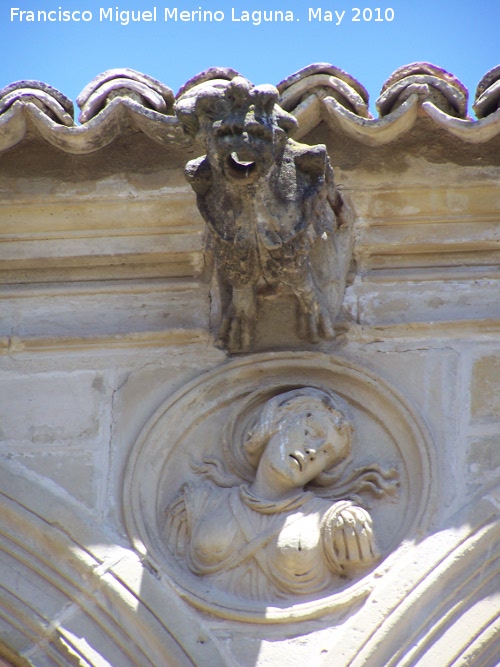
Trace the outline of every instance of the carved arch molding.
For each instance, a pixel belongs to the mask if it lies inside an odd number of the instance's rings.
[[[343,608],[367,596],[381,576],[408,544],[425,534],[436,502],[435,476],[436,466],[433,445],[425,425],[399,394],[378,376],[345,360],[317,353],[294,353],[254,355],[227,363],[193,381],[167,400],[146,425],[129,461],[124,488],[124,512],[130,537],[137,550],[151,560],[181,596],[196,607],[222,617],[254,622],[283,622],[314,617]],[[232,432],[251,422],[250,415],[270,397],[297,387],[309,387],[333,393],[347,406],[355,427],[351,458],[358,467],[376,461],[383,468],[397,471],[398,489],[395,494],[371,502],[370,509],[381,558],[374,566],[339,579],[322,591],[264,602],[221,589],[211,579],[198,576],[173,557],[166,545],[164,530],[166,508],[170,506],[183,483],[199,486],[200,480],[194,464],[205,456],[220,461],[228,460],[224,450],[225,426],[241,416],[240,424]]]
[[[0,664],[4,659],[14,667],[73,667],[77,665],[125,667],[230,667],[214,642],[195,616],[166,591],[159,595],[157,578],[150,568],[145,566],[133,551],[122,546],[70,506],[61,506],[61,498],[25,479],[21,481],[15,470],[0,467]],[[170,613],[165,615],[166,605]]]

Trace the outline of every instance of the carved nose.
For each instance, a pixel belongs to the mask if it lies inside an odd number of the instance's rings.
[[[317,451],[313,448],[309,447],[305,449],[305,453],[311,461],[315,460]]]

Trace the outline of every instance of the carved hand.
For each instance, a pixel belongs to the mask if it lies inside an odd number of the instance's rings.
[[[340,565],[347,569],[358,566],[363,566],[377,559],[379,555],[373,532],[373,526],[371,518],[367,511],[357,506],[349,505],[339,510],[333,521],[332,530],[333,546]]]

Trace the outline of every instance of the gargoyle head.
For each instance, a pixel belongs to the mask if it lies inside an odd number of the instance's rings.
[[[288,138],[288,132],[297,125],[295,118],[280,108],[277,103],[278,97],[278,90],[272,85],[253,86],[247,79],[236,75],[232,80],[211,79],[195,86],[181,96],[176,103],[176,113],[188,133],[204,141],[207,152],[207,157],[211,167],[236,184],[246,185],[254,182],[267,173],[274,163],[280,160]]]

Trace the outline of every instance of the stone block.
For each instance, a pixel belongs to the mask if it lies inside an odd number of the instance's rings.
[[[77,500],[83,503],[92,509],[97,508],[100,496],[99,482],[102,475],[106,475],[106,470],[96,464],[94,452],[82,450],[76,451],[72,448],[63,450],[35,451],[24,451],[11,454],[12,458],[16,460],[24,466],[46,480],[54,482]]]
[[[363,353],[364,359],[398,390],[403,394],[412,408],[422,415],[435,443],[438,456],[439,470],[433,470],[433,475],[443,475],[440,494],[447,504],[453,502],[463,481],[462,465],[463,452],[458,443],[459,427],[456,417],[460,395],[460,355],[448,347],[444,349],[432,341],[420,341],[416,343],[387,343],[373,344],[368,354],[365,347]]]
[[[405,280],[390,281],[386,283],[366,280],[355,284],[348,288],[345,306],[352,318],[365,325],[377,325],[404,324],[416,322],[454,322],[458,320],[473,320],[495,318],[500,317],[500,305],[496,297],[499,287],[498,281],[491,279],[450,281],[444,284],[440,281]]]
[[[500,422],[500,353],[482,356],[475,360],[472,371],[471,384],[471,401],[470,406],[472,422]]]
[[[79,286],[48,286],[39,292],[23,288],[0,291],[0,302],[4,320],[0,325],[0,335],[26,338],[39,337],[71,337],[76,338],[109,335],[125,335],[129,333],[158,331],[162,332],[169,329],[206,327],[208,318],[208,288],[202,289],[196,281],[183,282],[180,286],[167,281],[153,286],[141,284],[133,287],[121,284],[83,288]]]
[[[481,438],[475,438],[470,440],[467,453],[467,468],[469,485],[475,488],[493,483],[497,480],[500,480],[500,436],[486,436]]]
[[[4,377],[0,391],[0,435],[4,448],[10,444],[42,448],[56,444],[74,443],[79,444],[96,442],[102,427],[103,395],[105,388],[103,374],[87,371],[70,372],[34,373],[27,375]]]

